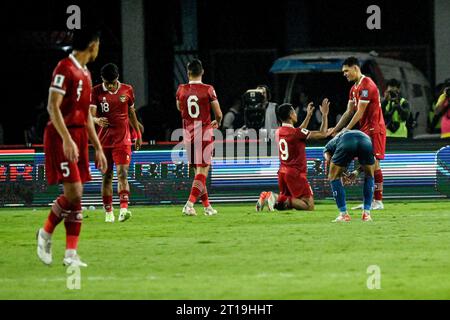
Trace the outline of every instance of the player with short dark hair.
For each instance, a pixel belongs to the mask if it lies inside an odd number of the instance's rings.
[[[355,82],[350,91],[347,109],[336,126],[329,129],[330,135],[334,136],[342,130],[347,131],[353,129],[359,122],[359,130],[363,132],[369,136],[372,142],[374,155],[376,159],[374,178],[375,176],[375,185],[374,200],[372,204],[372,210],[380,210],[385,208],[382,202],[383,182],[383,176],[379,161],[385,159],[386,135],[386,128],[380,101],[380,95],[377,86],[371,78],[362,74],[359,60],[355,57],[349,57],[342,63],[342,72],[349,82]],[[354,208],[352,209],[362,208],[363,205]]]
[[[131,142],[130,125],[135,130],[137,137],[135,144],[136,150],[139,150],[142,143],[142,137],[141,130],[136,115],[134,106],[135,100],[133,86],[119,82],[119,70],[117,66],[111,62],[102,67],[101,71],[102,83],[93,88],[91,111],[94,121],[100,128],[98,134],[101,143],[108,163],[108,170],[103,174],[102,187],[102,196],[106,222],[114,222],[115,218],[113,211],[112,199],[113,191],[113,172],[114,164],[116,165],[118,180],[118,191],[120,202],[119,222],[125,221],[131,217],[131,213],[128,209],[128,205],[130,196],[130,190],[128,180],[128,172],[131,159]]]
[[[187,71],[189,80],[189,84],[181,84],[178,88],[176,95],[176,101],[177,107],[181,114],[183,126],[183,139],[188,157],[189,164],[195,167],[195,177],[192,186],[189,198],[182,210],[183,214],[191,216],[197,215],[194,206],[199,196],[204,207],[204,214],[210,216],[218,212],[210,206],[206,185],[206,181],[211,164],[211,160],[213,149],[213,129],[219,128],[222,120],[222,114],[218,100],[213,86],[202,83],[202,78],[204,71],[200,60],[195,59],[187,64]],[[215,120],[211,122],[211,108],[214,112]]]
[[[285,210],[293,208],[299,210],[314,210],[314,201],[313,192],[308,182],[307,177],[306,140],[311,139],[322,139],[327,137],[329,105],[328,99],[324,99],[320,108],[323,118],[320,131],[310,131],[306,129],[308,123],[304,123],[301,128],[294,128],[294,124],[297,123],[297,114],[291,104],[287,103],[283,104],[278,107],[277,115],[282,124],[277,130],[275,135],[279,150],[280,167],[278,173],[279,195],[270,191],[261,193],[256,205],[256,211],[262,211],[264,206],[268,206],[269,211],[278,210]]]
[[[50,185],[62,183],[64,193],[58,197],[52,206],[51,211],[43,227],[37,232],[37,254],[41,261],[48,265],[52,263],[52,234],[57,225],[63,220],[66,228],[66,249],[63,261],[64,265],[71,266],[84,267],[88,265],[81,261],[77,253],[78,242],[83,217],[81,203],[84,183],[91,180],[88,150],[88,137],[96,150],[95,154],[99,169],[103,172],[107,169],[107,164],[102,147],[97,137],[93,121],[89,111],[92,89],[91,75],[85,64],[95,61],[99,50],[99,33],[88,29],[84,29],[79,31],[75,31],[73,39],[74,49],[68,57],[60,61],[54,70],[49,91],[48,108],[50,119],[45,130],[44,137],[45,165],[47,180]]]
[[[362,132],[357,130],[351,130],[340,133],[326,144],[324,151],[324,155],[329,171],[328,176],[336,203],[340,213],[338,217],[333,221],[338,222],[347,222],[351,219],[347,211],[345,196],[345,191],[341,180],[346,169],[353,159],[358,158],[360,165],[359,171],[365,172],[365,177],[363,191],[364,197],[362,219],[364,221],[372,221],[370,211],[372,202],[374,185],[374,177],[375,159],[373,155],[372,143],[369,136]],[[351,181],[357,177],[355,176],[351,177],[348,176],[345,178]]]

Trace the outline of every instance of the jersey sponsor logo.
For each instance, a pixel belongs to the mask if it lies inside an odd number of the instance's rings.
[[[361,97],[364,98],[368,98],[369,95],[368,90],[362,90],[361,93]]]
[[[126,102],[127,98],[126,95],[121,95],[119,98],[122,103]]]

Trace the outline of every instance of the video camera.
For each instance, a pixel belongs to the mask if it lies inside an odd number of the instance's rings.
[[[251,89],[246,91],[242,97],[242,103],[244,112],[244,116],[245,126],[253,129],[258,130],[263,127],[265,118],[265,108],[264,104],[265,100],[264,91],[260,89]]]

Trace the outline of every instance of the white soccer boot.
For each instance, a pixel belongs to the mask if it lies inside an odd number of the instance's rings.
[[[213,208],[211,207],[213,206],[209,206],[205,208],[204,209],[204,213],[206,216],[210,216],[215,215],[219,212]]]
[[[191,216],[196,216],[197,214],[193,206],[189,206],[186,204],[183,208],[182,212],[184,215]]]
[[[37,254],[39,258],[44,264],[49,265],[52,263],[52,245],[51,236],[47,239],[43,234],[44,230],[42,229],[43,228],[39,229],[36,236],[37,238]]]
[[[110,212],[106,212],[105,215],[105,222],[110,223],[114,223],[115,219],[114,213],[112,211]]]
[[[132,217],[131,211],[130,211],[126,208],[121,208],[120,211],[118,219],[119,222],[123,222],[127,220]]]
[[[373,200],[372,204],[371,205],[371,210],[383,210],[384,208],[384,206],[381,200]]]
[[[69,266],[78,267],[85,267],[89,266],[85,263],[81,261],[80,257],[76,254],[71,256],[66,256],[63,260],[63,265],[69,267]]]
[[[269,191],[267,194],[266,199],[266,203],[269,211],[274,211],[274,206],[276,203],[276,199],[273,193],[274,192]]]

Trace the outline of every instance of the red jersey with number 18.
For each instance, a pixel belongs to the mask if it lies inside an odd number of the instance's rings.
[[[118,88],[114,93],[107,90],[104,84],[99,84],[93,88],[92,105],[95,105],[97,110],[97,117],[107,117],[109,125],[107,127],[101,128],[98,133],[99,139],[104,148],[113,147],[119,147],[133,144],[131,140],[129,124],[129,108],[133,107],[135,99],[134,94],[133,87],[119,82]]]
[[[211,122],[211,102],[218,100],[213,86],[197,81],[192,81],[187,84],[183,84],[179,86],[176,94],[176,98],[179,103],[183,124],[183,128],[185,131],[185,142],[194,140],[194,133],[201,133],[204,141],[212,139],[212,130],[207,130]]]
[[[310,134],[309,130],[302,128],[295,128],[291,125],[287,124],[283,124],[276,132],[276,137],[279,149],[280,168],[279,173],[286,173],[290,169],[295,169],[304,174],[307,174],[306,145],[306,140]]]

